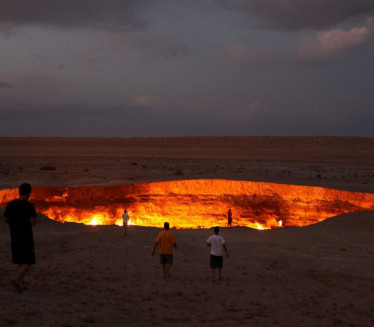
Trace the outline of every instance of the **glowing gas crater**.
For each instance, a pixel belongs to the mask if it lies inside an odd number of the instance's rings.
[[[121,216],[125,208],[130,212],[131,224],[145,226],[161,227],[164,221],[169,221],[172,226],[178,228],[208,228],[214,226],[227,226],[227,209],[232,208],[234,226],[244,226],[259,229],[277,228],[281,226],[306,226],[346,212],[369,210],[374,210],[374,194],[343,191],[323,188],[269,183],[225,180],[187,180],[183,181],[160,182],[115,186],[55,187],[34,188],[30,200],[35,204],[37,211],[55,220],[97,225],[122,224]],[[17,189],[0,191],[0,206],[4,206],[9,201],[17,197],[18,193]]]

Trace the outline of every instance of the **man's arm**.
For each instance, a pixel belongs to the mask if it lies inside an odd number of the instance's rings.
[[[157,247],[159,242],[156,241],[154,247],[152,251],[152,257],[155,253],[155,251]]]
[[[4,216],[4,222],[7,223],[9,222],[8,218]]]
[[[175,241],[173,244],[173,245],[175,249],[177,249],[177,245]]]
[[[31,224],[33,226],[35,226],[37,223],[37,211],[36,213],[35,208],[33,204],[29,202],[28,201],[29,207],[28,214],[30,218]]]
[[[30,217],[30,219],[32,226],[35,226],[37,223],[37,217],[36,216],[34,217]]]

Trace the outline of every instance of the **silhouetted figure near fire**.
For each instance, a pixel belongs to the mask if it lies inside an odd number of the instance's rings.
[[[11,201],[7,205],[4,214],[5,223],[9,224],[11,240],[11,244],[12,262],[17,265],[16,274],[11,280],[14,287],[15,287],[19,293],[26,289],[24,281],[24,276],[35,262],[35,252],[32,227],[36,225],[37,221],[37,215],[33,204],[28,201],[32,189],[30,184],[24,183],[19,188],[19,198]]]
[[[231,207],[228,211],[227,217],[228,219],[228,227],[231,228],[232,226],[232,214]]]
[[[124,238],[127,234],[128,224],[129,216],[126,209],[125,211],[124,209],[124,214],[122,215],[123,221],[123,236]]]
[[[218,278],[222,279],[221,272],[223,265],[223,249],[225,250],[226,254],[226,258],[228,258],[228,251],[225,242],[224,238],[220,235],[219,234],[219,227],[214,227],[214,235],[211,235],[207,240],[207,247],[211,247],[210,256],[210,264],[212,276],[212,280],[215,281],[215,272],[218,267]]]
[[[159,252],[160,256],[160,263],[162,266],[163,278],[169,278],[170,276],[169,271],[173,263],[173,247],[177,249],[176,241],[173,235],[169,230],[169,223],[165,221],[164,226],[164,231],[160,232],[157,237],[152,253],[152,257],[153,256],[158,245],[160,244]]]

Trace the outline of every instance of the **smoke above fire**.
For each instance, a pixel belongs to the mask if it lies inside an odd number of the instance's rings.
[[[355,211],[374,210],[374,194],[343,191],[339,190],[315,187],[258,182],[223,180],[184,180],[175,181],[109,186],[55,187],[34,187],[30,200],[39,212],[54,220],[62,222],[73,222],[97,225],[122,225],[122,215],[125,208],[130,214],[130,224],[144,226],[162,227],[164,222],[168,221],[173,228],[209,228],[213,226],[227,226],[227,212],[230,207],[233,214],[233,225],[261,229],[279,228],[285,226],[307,226],[337,215]],[[0,190],[0,206],[5,206],[7,202],[18,197],[18,189]]]

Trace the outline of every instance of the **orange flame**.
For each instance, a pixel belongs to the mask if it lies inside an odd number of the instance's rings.
[[[37,211],[55,220],[63,222],[77,222],[89,225],[115,224],[121,226],[123,210],[127,210],[130,216],[129,225],[162,227],[164,221],[169,221],[172,227],[179,228],[209,228],[215,226],[227,226],[227,209],[232,208],[233,226],[243,226],[258,229],[278,228],[284,226],[306,226],[343,213],[362,210],[374,210],[374,194],[343,191],[323,188],[269,183],[222,180],[186,180],[180,181],[146,183],[116,186],[54,187],[34,188],[30,200],[35,204]],[[4,206],[9,201],[17,197],[18,193],[17,189],[0,190],[0,206]]]

